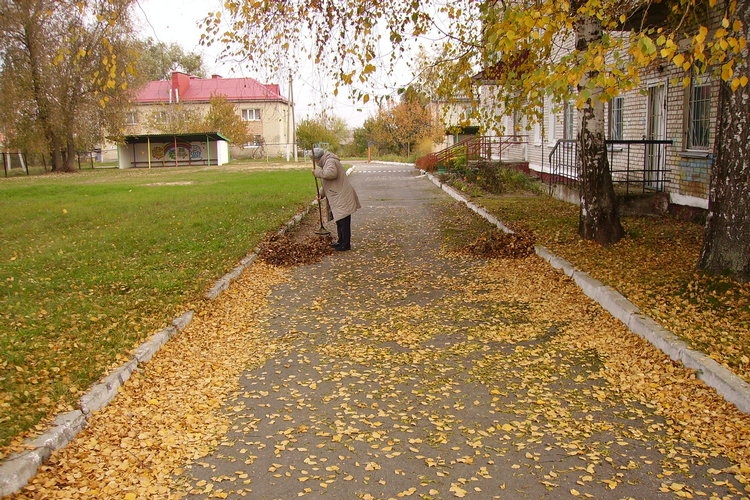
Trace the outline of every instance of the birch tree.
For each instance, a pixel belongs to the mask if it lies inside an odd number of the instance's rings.
[[[747,145],[750,131],[750,55],[747,44],[750,37],[750,0],[738,0],[695,2],[688,0],[679,0],[667,4],[668,17],[673,21],[665,26],[643,30],[635,35],[636,45],[640,50],[635,53],[641,65],[646,65],[656,60],[672,64],[684,71],[684,83],[686,88],[692,76],[703,73],[710,73],[719,80],[718,117],[714,145],[714,160],[710,174],[709,206],[702,251],[697,267],[711,273],[727,273],[742,281],[750,281],[750,150]]]
[[[724,75],[720,84],[718,119],[716,139],[716,159],[711,175],[711,183],[709,199],[709,211],[705,229],[704,242],[699,264],[704,270],[715,273],[727,272],[744,281],[750,280],[750,148],[748,144],[750,129],[750,56],[745,42],[750,38],[750,1],[742,0],[728,5],[722,27],[725,31],[725,37],[715,35],[716,43],[719,47],[719,64]],[[722,58],[722,41],[732,50],[739,49],[740,58]]]

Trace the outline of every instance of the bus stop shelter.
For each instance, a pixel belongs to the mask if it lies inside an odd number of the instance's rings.
[[[229,140],[217,132],[208,132],[204,133],[127,135],[124,141],[118,144],[118,156],[119,168],[145,167],[149,168],[158,167],[209,165],[221,165],[229,161]]]

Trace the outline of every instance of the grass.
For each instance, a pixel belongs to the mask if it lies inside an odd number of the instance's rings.
[[[9,444],[13,438],[32,428],[46,417],[69,408],[83,391],[113,366],[123,363],[130,350],[178,315],[198,305],[208,287],[252,250],[268,232],[277,229],[314,198],[314,186],[307,169],[264,169],[242,166],[139,170],[98,169],[69,174],[0,179],[0,239],[3,243],[0,258],[0,447]]]
[[[693,348],[707,354],[750,383],[750,283],[738,283],[725,276],[713,276],[703,273],[696,268],[703,241],[703,228],[701,224],[668,217],[623,217],[622,222],[627,236],[616,244],[606,247],[581,239],[577,234],[578,207],[542,194],[535,188],[528,192],[521,183],[510,183],[503,192],[508,194],[491,194],[478,188],[475,184],[464,181],[460,186],[464,193],[500,220],[513,226],[531,229],[538,243],[593,277],[618,290],[645,313],[682,339]]]

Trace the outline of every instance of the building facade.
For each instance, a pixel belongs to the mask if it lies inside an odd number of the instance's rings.
[[[614,142],[608,145],[608,157],[614,180],[621,183],[625,177],[648,190],[667,193],[671,204],[701,209],[708,208],[710,174],[714,159],[714,144],[717,119],[719,78],[709,73],[687,75],[690,84],[684,85],[686,74],[672,63],[664,61],[641,70],[639,87],[610,100],[607,104],[607,140]],[[479,134],[512,136],[525,135],[525,147],[514,149],[529,165],[532,172],[542,177],[553,174],[555,150],[576,139],[580,118],[574,102],[553,102],[550,98],[536,114],[540,119],[533,119],[518,113],[509,113],[496,103],[498,94],[513,89],[501,89],[483,72],[475,77],[480,114],[494,116],[494,129],[484,126]],[[561,42],[562,52],[574,49],[573,37]],[[709,22],[718,27],[722,18],[714,16]],[[648,145],[647,140],[661,143]],[[447,131],[452,123],[445,122]]]
[[[279,84],[263,84],[252,78],[225,78],[215,75],[207,79],[198,78],[181,72],[173,72],[169,80],[151,81],[138,91],[127,114],[124,136],[139,136],[154,134],[191,132],[180,129],[180,124],[188,120],[200,119],[209,112],[211,97],[222,96],[234,105],[237,113],[246,125],[251,138],[247,144],[230,144],[230,155],[235,158],[249,157],[253,158],[288,157],[293,153],[294,132],[292,103],[280,93]]]

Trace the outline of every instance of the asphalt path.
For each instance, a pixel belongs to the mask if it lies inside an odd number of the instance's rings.
[[[230,431],[214,452],[189,466],[182,479],[192,498],[380,498],[591,498],[604,499],[741,498],[748,494],[734,476],[731,461],[690,436],[684,425],[661,414],[658,407],[614,385],[606,353],[585,338],[595,337],[604,347],[626,341],[670,371],[675,367],[630,333],[577,290],[570,280],[535,256],[520,260],[494,261],[444,252],[441,233],[460,206],[412,167],[360,164],[350,177],[364,207],[352,217],[352,251],[334,253],[318,263],[292,269],[290,279],[272,290],[269,316],[263,322],[270,338],[285,338],[291,347],[241,375],[240,391],[224,405],[231,418]]]

